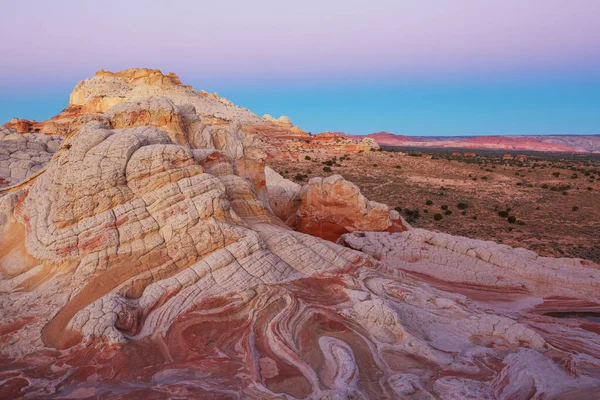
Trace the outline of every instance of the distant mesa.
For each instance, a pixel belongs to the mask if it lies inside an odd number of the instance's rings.
[[[399,135],[387,132],[378,132],[367,135],[357,136],[339,133],[348,138],[372,138],[381,146],[427,147],[432,148],[492,149],[494,150],[531,151],[577,153],[600,153],[600,135],[532,135],[516,136],[512,135],[502,136],[459,136],[453,137],[445,136],[441,137],[413,136]]]

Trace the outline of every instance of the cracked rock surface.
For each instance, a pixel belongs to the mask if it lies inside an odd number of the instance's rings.
[[[585,399],[594,397],[600,385],[600,328],[593,318],[599,311],[600,266],[586,260],[542,258],[527,250],[411,228],[385,205],[368,201],[354,186],[339,176],[313,179],[301,188],[265,169],[265,154],[259,142],[236,124],[205,125],[192,105],[178,105],[169,98],[153,97],[111,105],[99,120],[88,122],[67,138],[41,172],[21,185],[0,192],[0,398],[200,398],[237,399]],[[126,79],[169,79],[172,84],[175,77],[149,74]],[[572,318],[556,318],[556,313],[573,313]],[[50,141],[37,149],[51,153]]]

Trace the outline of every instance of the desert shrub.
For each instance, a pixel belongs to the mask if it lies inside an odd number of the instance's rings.
[[[419,209],[412,209],[406,208],[404,211],[406,216],[407,222],[412,222],[419,218],[420,216],[420,214]]]
[[[323,166],[323,171],[326,172],[332,172],[332,170],[329,166],[325,166],[324,168]]]
[[[427,209],[423,209],[423,213],[426,214],[430,211]]]
[[[294,178],[297,181],[302,181],[304,179],[304,175],[302,174],[296,174]]]
[[[305,156],[305,160],[311,160],[311,157],[307,155]]]
[[[513,208],[507,207],[506,210],[508,212],[510,212],[512,209]]]
[[[426,203],[426,205],[432,205],[433,203],[433,201],[431,200],[427,200]]]
[[[396,165],[395,167],[396,169],[400,169],[402,167],[400,165]]]
[[[460,201],[457,205],[457,208],[461,210],[464,210],[468,208],[468,204],[461,202]]]
[[[463,210],[461,213],[461,215],[465,216],[467,212],[465,211],[467,210]]]
[[[562,195],[566,195],[565,196],[569,194],[565,191],[564,192],[563,190]]]
[[[442,205],[441,208],[443,210],[448,210],[448,205]]]
[[[588,192],[589,191],[592,191],[594,189],[591,187],[587,187]]]
[[[444,215],[451,215],[452,213],[452,211],[450,210],[446,210],[444,213]]]
[[[571,177],[571,179],[577,179],[578,178],[578,174],[572,174]]]
[[[523,226],[521,225],[525,225],[525,222],[521,220],[519,220],[518,219],[517,224]]]
[[[379,165],[377,164],[372,164],[373,167],[377,167]]]
[[[395,210],[400,213],[401,213],[403,209],[401,208],[403,207],[395,207]]]
[[[477,216],[472,216],[473,221],[474,220],[477,220]]]
[[[517,186],[521,186],[524,184],[521,182],[517,182],[516,184]]]
[[[504,211],[499,211],[498,214],[500,217],[504,218],[508,217],[508,212],[503,210]]]
[[[442,214],[438,213],[435,213],[433,217],[435,221],[439,221],[443,218]]]
[[[577,206],[573,206],[572,208],[572,212],[573,210],[574,212],[579,210],[579,207]]]
[[[331,160],[327,160],[321,163],[327,166],[332,166],[334,163],[335,162]]]
[[[554,172],[551,174],[555,177],[559,177],[560,176],[560,172]]]
[[[543,184],[541,187],[545,189],[549,188],[549,185],[547,184]]]
[[[512,224],[514,224],[516,221],[517,220],[515,216],[508,216],[507,221]]]
[[[488,177],[487,176],[483,176],[482,175],[481,180],[485,180],[484,181],[488,179]]]

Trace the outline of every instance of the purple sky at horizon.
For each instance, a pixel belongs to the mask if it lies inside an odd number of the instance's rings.
[[[597,0],[505,0],[501,1],[453,0],[403,1],[309,0],[296,4],[272,0],[201,2],[189,0],[144,2],[140,0],[91,2],[70,0],[40,0],[1,1],[4,18],[0,28],[0,123],[14,116],[43,119],[61,111],[75,83],[100,69],[117,70],[140,66],[176,72],[184,83],[219,93],[256,112],[289,115],[295,123],[310,131],[341,130],[356,133],[383,130],[409,134],[600,133],[600,56],[600,19]]]

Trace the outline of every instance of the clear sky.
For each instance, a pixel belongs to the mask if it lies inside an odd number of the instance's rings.
[[[288,115],[296,124],[313,133],[327,130],[361,134],[383,130],[410,135],[600,133],[600,3],[596,0],[306,0],[298,2],[275,0],[234,1],[164,0],[143,1],[138,0],[0,0],[2,19],[0,31],[0,123],[15,116],[40,120],[56,114],[68,104],[68,96],[75,84],[100,69],[117,70],[134,67],[147,67],[176,72],[186,84],[217,93],[259,114]]]

